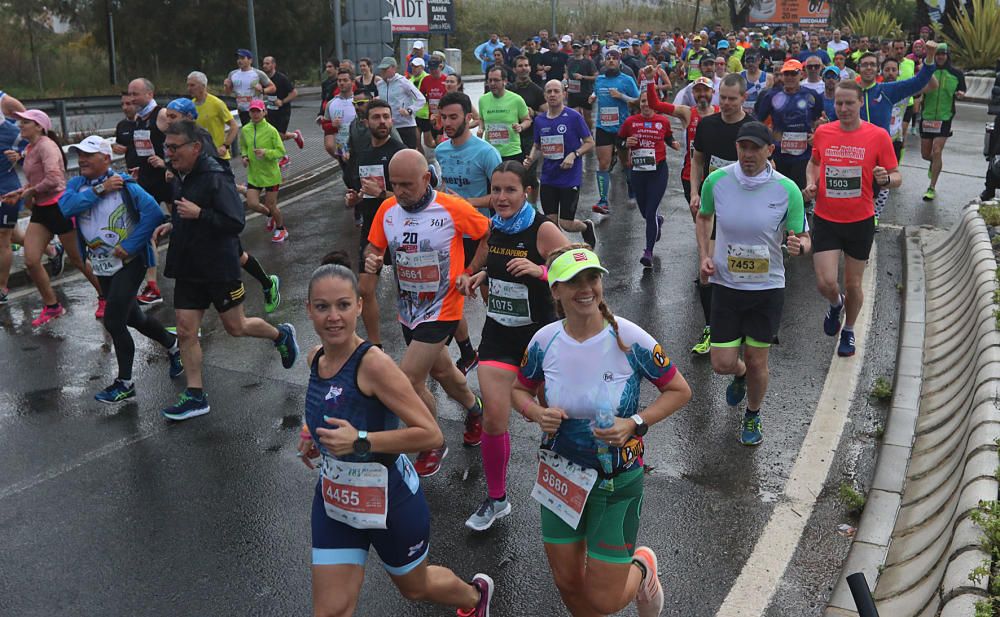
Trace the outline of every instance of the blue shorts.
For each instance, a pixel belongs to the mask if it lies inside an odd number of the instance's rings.
[[[315,490],[312,511],[312,565],[356,565],[365,567],[369,547],[374,547],[389,574],[399,576],[406,575],[426,559],[429,546],[430,512],[415,471],[407,458],[401,455],[394,466],[389,469],[387,529],[357,529],[328,517],[325,510],[319,481]]]
[[[22,200],[18,200],[15,204],[6,204],[0,203],[0,229],[11,229],[16,226],[20,209],[22,205]],[[2,195],[20,188],[20,184],[15,173],[12,180],[8,176],[0,177],[0,195]]]

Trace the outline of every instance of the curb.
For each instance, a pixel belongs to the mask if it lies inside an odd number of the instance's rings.
[[[308,171],[296,177],[293,181],[282,187],[281,196],[286,199],[309,190],[315,186],[336,176],[340,169],[336,161],[331,160],[330,162]],[[18,262],[20,268],[16,269],[12,266],[8,282],[8,290],[13,291],[23,287],[32,285],[31,280],[22,262]],[[51,280],[56,281],[76,272],[76,268],[66,259],[63,273]]]
[[[966,79],[968,89],[965,95],[965,100],[978,102],[989,103],[991,99],[992,90],[995,83],[995,77],[989,77],[967,76]]]
[[[860,570],[874,586],[874,596],[881,612],[894,617],[970,615],[975,601],[985,596],[986,580],[977,585],[968,579],[970,571],[988,557],[979,545],[981,532],[967,516],[981,501],[998,499],[996,438],[1000,437],[1000,411],[995,403],[1000,382],[1000,337],[993,318],[996,263],[984,223],[975,204],[967,207],[960,223],[942,238],[934,238],[914,227],[905,228],[906,273],[904,311],[898,347],[894,394],[867,504],[825,616],[858,615],[845,576]]]

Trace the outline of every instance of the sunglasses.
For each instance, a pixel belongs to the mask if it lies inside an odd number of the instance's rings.
[[[781,75],[788,76],[798,76],[800,75],[800,71],[785,71],[781,73],[783,74]]]
[[[806,69],[811,70],[816,70],[821,69],[822,65],[817,64],[815,65],[806,65]]]

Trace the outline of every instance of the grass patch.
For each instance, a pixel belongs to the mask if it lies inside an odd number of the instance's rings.
[[[986,224],[990,226],[1000,226],[1000,206],[986,205],[980,205],[979,211]]]
[[[880,376],[875,379],[872,385],[871,392],[871,396],[880,401],[888,401],[892,396],[892,384],[887,378]]]
[[[850,513],[860,514],[865,506],[866,498],[863,494],[856,490],[851,483],[845,481],[841,483],[838,489],[838,500],[847,508]]]

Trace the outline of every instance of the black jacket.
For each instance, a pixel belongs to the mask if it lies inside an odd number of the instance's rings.
[[[172,228],[164,272],[165,277],[185,280],[226,282],[239,280],[241,275],[239,235],[245,226],[245,211],[235,187],[232,171],[223,168],[213,157],[202,155],[191,172],[181,179],[178,173],[174,183],[176,199],[185,198],[202,208],[198,219],[183,219],[174,205],[172,217]]]

